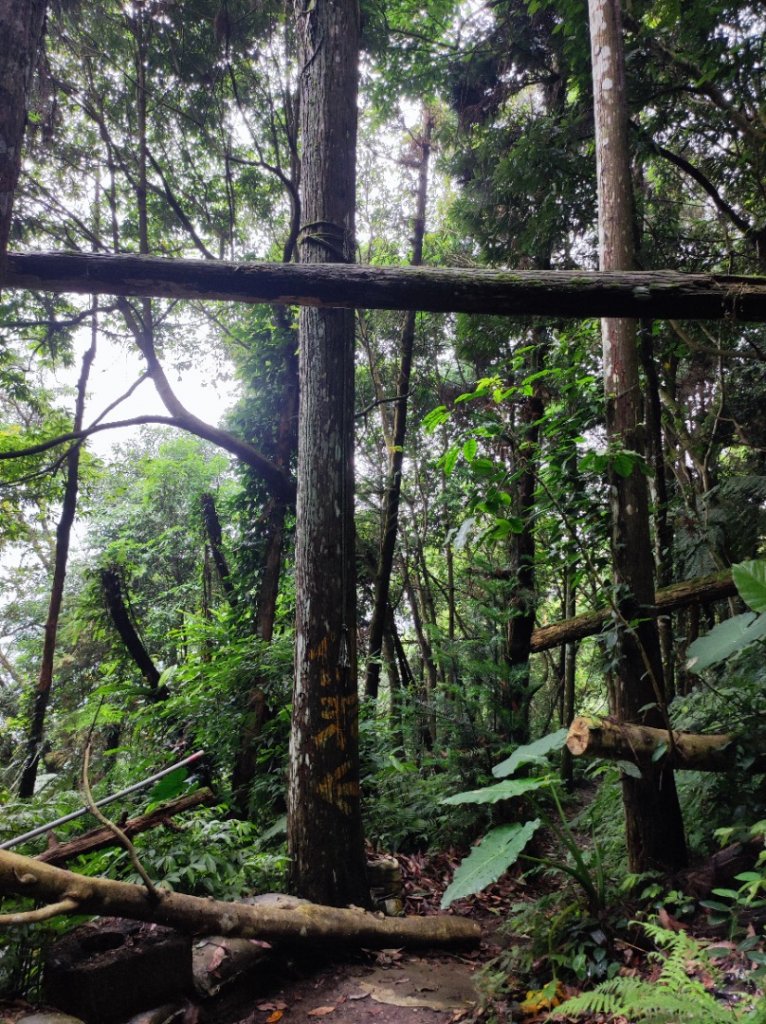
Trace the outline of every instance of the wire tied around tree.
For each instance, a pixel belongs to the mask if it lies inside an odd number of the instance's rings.
[[[323,220],[318,220],[301,225],[297,240],[297,246],[303,246],[310,243],[316,244],[322,247],[339,262],[348,263],[353,262],[353,247],[350,236],[344,226],[331,221]]]

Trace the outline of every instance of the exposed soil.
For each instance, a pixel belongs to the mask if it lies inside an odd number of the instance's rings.
[[[475,981],[476,962],[453,956],[427,957],[409,956],[392,949],[367,957],[365,961],[337,963],[306,973],[310,965],[294,966],[292,976],[283,977],[267,994],[258,999],[246,1015],[230,1016],[223,1006],[219,1006],[214,1024],[309,1024],[313,1020],[326,1019],[334,1024],[442,1024],[467,1019],[477,1000]]]

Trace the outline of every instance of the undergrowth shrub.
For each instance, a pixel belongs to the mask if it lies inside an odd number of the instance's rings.
[[[465,844],[475,838],[483,826],[474,812],[466,811],[456,814],[443,806],[442,799],[459,785],[459,767],[450,758],[425,758],[419,763],[392,752],[389,740],[374,712],[364,707],[360,724],[360,753],[363,817],[367,838],[375,846],[386,851],[408,853]]]
[[[253,823],[221,817],[221,807],[197,811],[188,821],[172,830],[159,828],[134,837],[134,845],[143,866],[153,880],[163,887],[193,895],[229,900],[266,891],[284,891],[288,861],[283,841],[284,825],[281,821],[264,833]],[[113,847],[81,859],[72,866],[80,874],[97,875],[140,884],[141,880],[132,868],[126,850]]]

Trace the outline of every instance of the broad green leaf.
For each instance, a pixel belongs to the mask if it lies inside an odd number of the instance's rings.
[[[468,462],[472,462],[476,457],[478,445],[475,438],[471,438],[465,442],[463,446],[463,454]]]
[[[512,534],[518,534],[524,531],[524,521],[519,517],[513,516],[511,517],[498,517],[494,523],[484,534],[482,539],[487,540],[501,540]]]
[[[450,415],[449,411],[446,406],[440,405],[428,413],[423,419],[423,425],[427,432],[434,432],[438,427],[449,419]]]
[[[473,472],[476,476],[484,478],[494,475],[497,470],[493,461],[485,457],[477,457],[471,464]]]
[[[633,778],[640,779],[643,777],[640,768],[635,763],[624,760],[620,760],[616,762],[616,766],[625,774]]]
[[[761,613],[766,612],[766,560],[760,559],[745,562],[732,566],[732,576],[738,591],[743,600],[753,611]]]
[[[462,862],[455,871],[452,881],[443,894],[440,908],[445,909],[456,900],[479,892],[498,879],[517,859],[530,839],[541,823],[539,818],[524,824],[516,823],[500,826],[490,831]]]
[[[689,671],[697,672],[723,661],[755,641],[766,636],[766,614],[757,615],[751,611],[733,617],[716,626],[706,635],[696,640],[689,646],[686,666]]]
[[[183,793],[186,788],[185,783],[188,775],[186,767],[181,767],[172,772],[157,782],[152,788],[149,795],[149,799],[151,803],[160,803],[177,797]]]
[[[540,738],[532,743],[519,747],[505,760],[494,767],[491,773],[498,778],[504,778],[514,773],[519,766],[531,763],[538,762],[551,752],[558,751],[565,745],[568,729],[562,729]]]
[[[615,454],[612,460],[612,466],[615,472],[620,476],[627,479],[632,474],[636,461],[636,457],[634,453],[623,451]]]
[[[455,447],[448,450],[441,460],[441,464],[445,474],[448,478],[452,474],[459,454],[459,449]]]
[[[490,786],[475,790],[459,793],[444,799],[440,802],[446,804],[483,803],[494,803],[501,800],[514,798],[539,789],[545,788],[550,785],[550,777],[529,779],[509,780]]]

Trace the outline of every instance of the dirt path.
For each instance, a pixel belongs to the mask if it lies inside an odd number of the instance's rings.
[[[447,956],[433,957],[408,956],[395,951],[380,954],[368,963],[334,964],[307,975],[285,979],[266,995],[256,1001],[253,1009],[244,1017],[217,1016],[216,1024],[307,1024],[324,1018],[333,1024],[443,1024],[467,1019],[477,999],[475,983],[476,963],[464,958]]]

